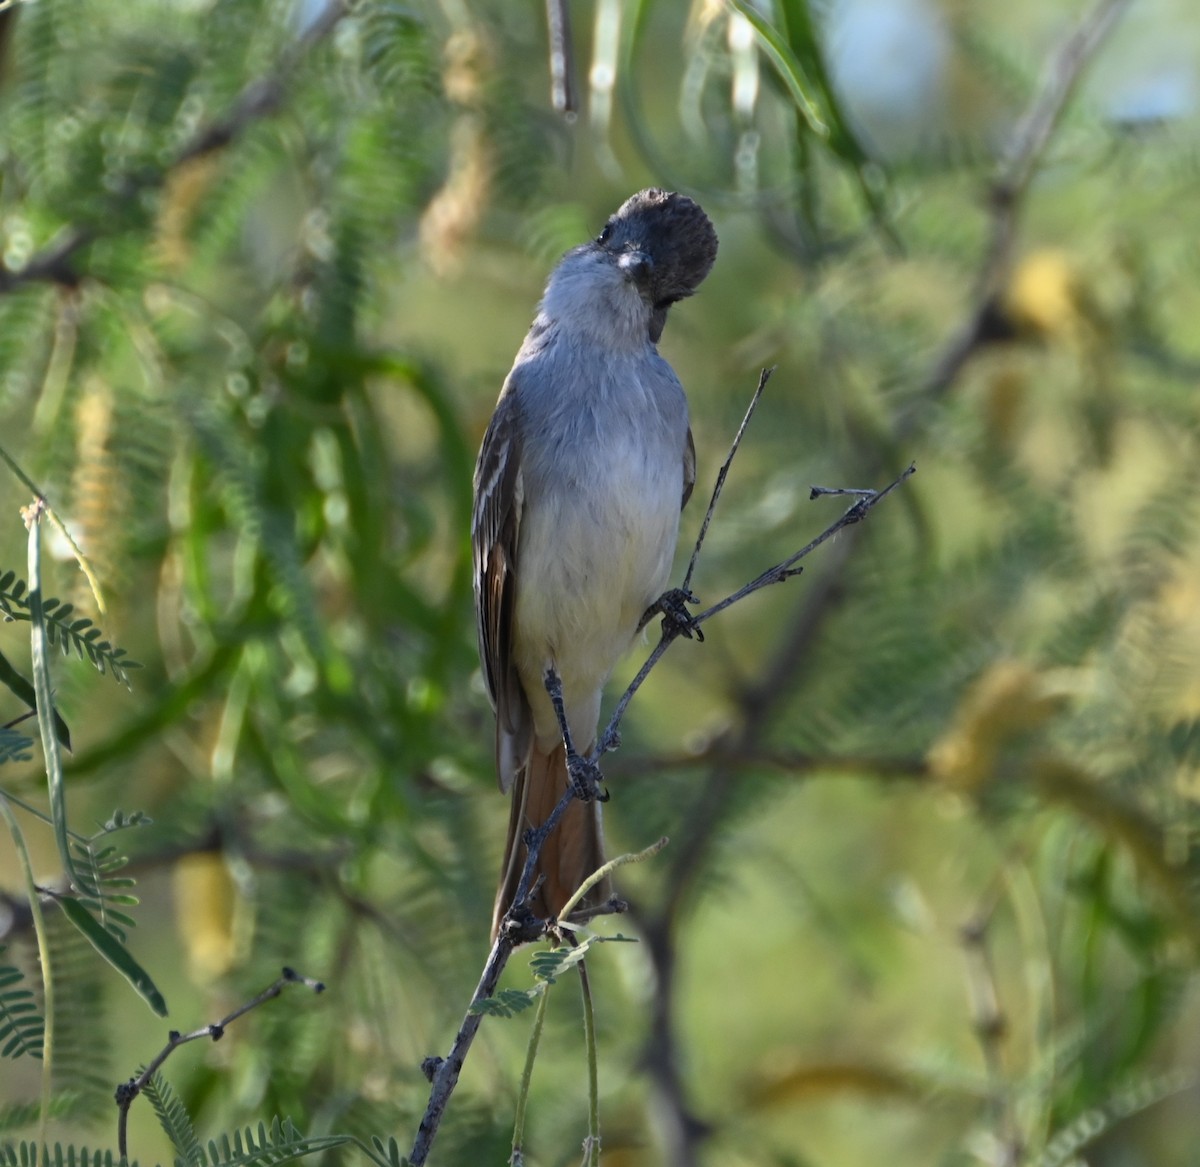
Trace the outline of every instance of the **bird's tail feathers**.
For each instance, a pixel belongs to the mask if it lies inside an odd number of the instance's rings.
[[[531,887],[542,881],[529,903],[534,914],[542,918],[555,918],[583,881],[605,862],[599,803],[575,800],[570,805],[542,846]],[[533,742],[525,766],[517,773],[512,792],[510,816],[504,861],[493,914],[492,935],[494,940],[503,918],[512,905],[527,855],[524,834],[546,821],[567,788],[568,778],[565,749],[561,743],[545,753]],[[612,893],[605,880],[588,894],[585,904],[601,903]]]

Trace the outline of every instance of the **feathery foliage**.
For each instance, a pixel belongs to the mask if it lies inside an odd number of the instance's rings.
[[[170,1140],[177,1154],[176,1162],[191,1167],[203,1167],[208,1162],[204,1149],[200,1144],[189,1116],[183,1104],[168,1082],[157,1072],[147,1081],[143,1091],[164,1131]]]
[[[51,645],[58,645],[64,654],[74,651],[80,659],[88,659],[101,674],[107,672],[120,683],[129,686],[128,670],[141,668],[140,663],[127,658],[126,649],[116,648],[107,640],[101,639],[104,633],[87,617],[71,618],[76,607],[52,597],[42,600],[42,608]],[[9,569],[0,578],[0,609],[9,621],[28,621],[30,603],[25,582]]]
[[[18,1058],[26,1054],[37,1059],[42,1058],[42,1044],[44,1033],[44,1021],[38,1010],[34,992],[28,987],[22,970],[8,964],[0,964],[0,1057]],[[6,949],[0,946],[0,957]]]
[[[56,1142],[52,1148],[24,1140],[19,1142],[0,1145],[0,1162],[7,1167],[115,1167],[123,1161],[110,1150],[90,1149],[86,1146],[66,1145]],[[132,1161],[129,1167],[136,1167],[136,1161]]]

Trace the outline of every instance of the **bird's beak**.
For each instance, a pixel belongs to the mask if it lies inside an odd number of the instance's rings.
[[[639,284],[645,281],[653,271],[653,262],[649,254],[640,250],[633,250],[620,253],[618,259],[618,266],[628,279]]]

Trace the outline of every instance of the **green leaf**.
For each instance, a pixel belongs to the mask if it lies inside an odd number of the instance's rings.
[[[158,1016],[166,1016],[168,1012],[165,1000],[149,975],[137,962],[123,944],[95,918],[79,900],[71,896],[55,896],[56,901],[61,907],[68,920],[73,923],[100,955],[130,982],[132,986]]]
[[[729,0],[730,5],[753,27],[767,56],[771,61],[793,98],[799,111],[813,133],[826,141],[830,135],[830,126],[818,106],[820,87],[807,73],[786,39],[748,0]]]
[[[0,1166],[5,1167],[119,1167],[136,1167],[136,1161],[128,1163],[117,1158],[112,1150],[80,1148],[72,1144],[65,1147],[57,1141],[52,1148],[32,1141],[23,1140],[17,1143],[8,1142],[0,1146]]]
[[[189,1167],[202,1167],[206,1162],[205,1152],[196,1135],[193,1123],[182,1101],[162,1075],[156,1071],[143,1087],[143,1093],[150,1103],[163,1130],[167,1135],[178,1155],[177,1164],[181,1161]]]
[[[35,1059],[41,1059],[44,1033],[44,1021],[37,1008],[34,992],[24,987],[24,977],[20,970],[10,965],[0,965],[0,1056],[16,1058],[26,1054]],[[5,950],[0,946],[0,954]]]
[[[511,989],[503,990],[493,997],[483,998],[472,1002],[469,1010],[472,1014],[501,1017],[512,1017],[530,1007],[545,988],[544,984],[527,990]]]
[[[551,983],[582,961],[592,946],[600,943],[613,942],[633,942],[631,938],[619,934],[612,937],[593,935],[587,937],[577,945],[539,951],[531,957],[530,966],[536,978],[540,981]]]
[[[253,1167],[260,1164],[266,1167],[274,1167],[298,1158],[352,1143],[362,1146],[352,1136],[338,1135],[303,1137],[289,1119],[280,1120],[277,1116],[268,1128],[260,1122],[256,1131],[248,1126],[244,1131],[234,1129],[232,1139],[224,1134],[208,1143],[208,1162],[213,1167]]]
[[[40,609],[48,643],[67,653],[73,648],[80,658],[90,660],[100,673],[109,673],[120,683],[129,686],[128,670],[141,668],[142,664],[129,658],[125,649],[115,648],[108,640],[101,640],[102,632],[87,618],[70,619],[75,605],[64,604],[55,597],[41,602]],[[8,619],[26,621],[32,618],[33,589],[27,592],[25,583],[10,570],[0,576],[0,610]],[[10,685],[14,692],[21,696],[17,688]],[[32,708],[34,701],[24,698]],[[65,723],[59,733],[65,732]],[[69,740],[63,743],[69,748]]]
[[[13,667],[10,661],[0,652],[0,684],[4,685],[30,708],[36,710],[37,706],[35,690],[33,685]],[[69,751],[72,749],[69,727],[55,709],[54,714],[55,731],[61,744]]]
[[[33,743],[31,738],[9,727],[0,727],[0,763],[28,761],[32,758],[31,748]]]

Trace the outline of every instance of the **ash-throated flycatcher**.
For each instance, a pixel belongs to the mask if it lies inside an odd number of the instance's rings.
[[[684,195],[649,188],[626,200],[594,241],[569,251],[551,275],[534,321],[505,382],[476,463],[472,532],[477,623],[484,677],[496,714],[495,752],[500,788],[513,793],[506,851],[493,919],[493,936],[512,903],[525,859],[524,833],[544,822],[566,789],[568,774],[562,734],[544,683],[550,669],[561,681],[566,719],[575,747],[585,758],[595,743],[603,686],[667,583],[676,545],[680,510],[694,487],[695,457],[684,390],[657,347],[670,305],[692,294],[712,269],[718,237],[702,208]],[[584,879],[604,862],[599,803],[575,800],[541,850],[536,877],[543,879],[529,906],[538,917],[553,918]]]

